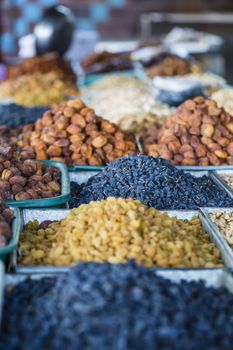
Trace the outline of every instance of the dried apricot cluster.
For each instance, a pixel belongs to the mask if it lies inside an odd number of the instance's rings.
[[[48,159],[52,160],[66,162],[67,166],[82,165],[104,165],[120,157],[138,152],[135,140],[133,136],[123,132],[119,127],[96,115],[93,109],[86,107],[82,101],[78,99],[55,105],[52,109],[45,112],[42,118],[38,119],[35,125],[31,125],[24,127],[21,141],[19,145],[27,152],[33,150],[37,159],[42,160]]]
[[[159,129],[155,130],[154,139],[148,134],[142,137],[145,151],[149,154],[155,157],[161,156],[165,159],[169,160],[175,165],[198,165],[203,166],[214,165],[216,166],[225,164],[228,165],[233,165],[233,117],[222,108],[218,108],[216,102],[202,97],[197,97],[192,100],[188,100],[179,107],[172,117],[167,119],[164,125]]]

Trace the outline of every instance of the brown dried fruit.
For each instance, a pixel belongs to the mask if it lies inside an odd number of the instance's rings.
[[[224,159],[228,157],[228,153],[222,150],[217,150],[213,152],[215,153],[214,154],[219,158],[223,158]]]
[[[207,148],[203,145],[199,144],[201,145],[198,145],[195,149],[195,150],[197,157],[205,157],[207,152]]]
[[[23,186],[19,184],[14,184],[13,186],[12,184],[11,190],[14,195],[15,195],[23,191]]]
[[[72,124],[76,125],[82,128],[85,128],[86,124],[85,118],[81,115],[76,113],[72,116]]]
[[[26,192],[21,192],[17,194],[16,193],[15,198],[17,200],[27,200],[31,199],[29,194]]]
[[[54,181],[52,181],[48,183],[48,184],[49,190],[50,188],[53,192],[57,193],[60,193],[61,189],[60,184]]]
[[[11,237],[11,230],[10,225],[6,222],[0,222],[0,236],[4,236],[7,240],[8,241]]]
[[[61,155],[62,151],[62,149],[61,148],[57,146],[51,145],[47,150],[47,154],[51,157],[56,157]]]
[[[107,138],[104,136],[99,136],[93,139],[95,140],[92,141],[92,145],[97,148],[100,148],[104,146],[107,142]]]
[[[9,180],[9,181],[11,185],[18,184],[24,187],[26,185],[27,179],[25,177],[16,175],[16,176],[11,177]]]
[[[228,152],[230,156],[233,156],[233,142],[232,142],[228,145],[227,149],[227,153]]]
[[[204,123],[202,123],[201,128],[201,134],[206,137],[211,137],[213,135],[214,131],[214,126],[210,124]]]
[[[47,155],[46,150],[45,152],[42,148],[41,150],[36,150],[36,158],[39,160],[46,160],[47,159]]]
[[[81,152],[82,156],[84,156],[86,158],[90,158],[92,156],[93,150],[92,146],[90,145],[83,144],[81,147]]]
[[[81,128],[79,126],[72,124],[71,124],[67,127],[66,131],[67,129],[67,132],[73,135],[74,133],[74,135],[79,133],[81,132]]]

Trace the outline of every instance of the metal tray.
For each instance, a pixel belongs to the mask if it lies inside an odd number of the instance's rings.
[[[61,174],[61,195],[60,195],[56,197],[41,199],[23,200],[18,200],[6,201],[7,204],[13,206],[24,208],[37,207],[47,207],[60,205],[67,202],[70,198],[70,182],[68,170],[65,164],[61,163],[62,162],[46,161],[40,161],[43,163],[49,166],[53,166],[58,168],[60,170]]]
[[[233,275],[231,270],[227,268],[221,269],[160,269],[154,269],[154,273],[175,283],[179,283],[184,280],[188,282],[195,281],[193,282],[204,281],[207,287],[213,287],[218,288],[223,287],[227,288],[233,295]],[[1,286],[3,291],[4,287],[14,286],[28,278],[35,280],[39,280],[46,277],[55,277],[59,275],[55,273],[50,273],[46,274],[42,273],[27,275],[29,274],[5,274],[4,280],[1,278],[2,282]]]
[[[225,189],[225,190],[232,199],[233,197],[233,188],[232,188],[223,180],[222,176],[225,175],[232,176],[233,179],[233,169],[231,170],[219,170],[213,171],[210,175],[213,180],[221,187]]]
[[[14,213],[14,218],[12,222],[11,227],[12,237],[8,244],[4,247],[0,248],[0,260],[5,261],[7,256],[14,251],[17,247],[21,230],[21,221],[20,212],[18,208],[14,207],[10,207],[10,208]]]
[[[221,253],[222,258],[226,267],[233,268],[233,253],[230,249],[226,249],[227,245],[225,241],[221,237],[218,231],[212,228],[201,211],[188,211],[182,210],[176,211],[170,210],[172,211],[162,211],[168,213],[168,215],[178,217],[176,218],[190,220],[193,216],[198,215],[201,221],[204,230],[208,232],[210,236],[211,241],[213,241],[219,249]],[[67,216],[70,211],[70,209],[57,210],[53,209],[49,210],[37,210],[30,209],[26,210],[21,210],[21,216],[22,228],[28,221],[36,219],[40,222],[45,220],[62,219]],[[12,254],[10,260],[10,270],[20,274],[51,273],[63,273],[69,270],[71,268],[69,267],[43,266],[22,266],[18,265],[17,260],[18,255],[16,249]],[[175,268],[171,270],[176,270],[181,268]],[[189,270],[188,268],[184,268],[184,270]]]
[[[209,216],[209,213],[220,212],[225,212],[230,213],[228,212],[233,212],[233,208],[225,207],[213,208],[207,207],[205,208],[200,208],[200,212],[202,213],[212,230],[214,230],[219,236],[221,240],[225,247],[225,249],[232,253],[233,251],[233,250],[222,233],[220,231],[216,224],[213,222]]]
[[[168,269],[161,270],[157,269],[156,274],[172,281],[172,282],[179,283],[183,280],[190,282],[193,281],[197,282],[203,280],[207,287],[213,287],[218,288],[223,287],[227,288],[229,292],[233,293],[233,277],[232,273],[230,269],[196,269],[182,270],[184,269],[176,270],[172,270]]]

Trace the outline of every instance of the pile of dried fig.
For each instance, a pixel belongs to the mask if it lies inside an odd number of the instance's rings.
[[[216,102],[202,97],[197,97],[192,100],[188,100],[179,107],[172,117],[168,118],[163,126],[159,130],[155,129],[154,138],[146,136],[142,137],[143,146],[147,154],[156,157],[162,157],[170,161],[175,165],[194,165],[205,166],[212,165],[216,166],[223,165],[233,165],[233,117],[222,108],[218,108]]]
[[[26,152],[31,151],[35,152],[36,159],[43,160],[47,159],[64,162],[69,166],[82,165],[104,165],[120,157],[135,153],[137,153],[137,147],[134,136],[122,131],[118,126],[96,115],[93,109],[89,108],[79,99],[61,103],[54,106],[44,114],[42,118],[38,119],[34,125],[29,125],[24,127],[19,145]]]
[[[0,248],[5,247],[11,239],[12,235],[11,225],[14,217],[14,213],[13,212],[5,203],[0,201]]]
[[[44,164],[30,159],[23,159],[21,154],[16,152],[10,147],[0,147],[0,200],[24,200],[44,198],[48,198],[58,196],[61,194],[61,183],[60,185],[61,175],[59,169]]]

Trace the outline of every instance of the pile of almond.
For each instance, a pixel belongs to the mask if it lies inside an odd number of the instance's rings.
[[[213,165],[217,166],[222,165],[233,165],[233,117],[222,108],[218,108],[216,102],[202,97],[197,97],[192,100],[188,100],[179,107],[172,117],[168,118],[163,126],[155,131],[154,137],[145,135],[142,138],[144,149],[149,155],[156,157],[162,157],[170,161],[175,165],[191,165],[204,166]]]
[[[42,118],[38,119],[35,124],[24,127],[19,145],[22,148],[27,152],[31,150],[35,152],[36,159],[43,160],[47,159],[64,162],[69,166],[82,165],[104,165],[115,160],[120,157],[135,153],[137,153],[137,147],[134,136],[122,131],[118,126],[96,115],[93,109],[89,108],[79,99],[62,103],[54,106],[44,114]]]

